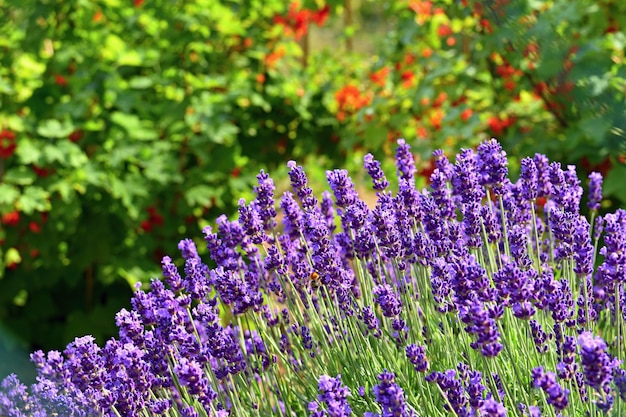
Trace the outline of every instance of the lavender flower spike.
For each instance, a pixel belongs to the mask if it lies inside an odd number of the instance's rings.
[[[589,176],[589,199],[588,206],[590,210],[595,211],[599,210],[601,204],[602,198],[602,186],[603,178],[601,174],[596,172],[592,172]]]
[[[381,165],[379,161],[375,160],[372,154],[368,153],[364,158],[364,166],[373,181],[373,186],[374,190],[378,191],[382,191],[386,189],[389,185],[384,173],[381,168]]]
[[[341,383],[341,375],[337,375],[337,377],[333,378],[327,375],[322,375],[319,379],[319,389],[318,402],[310,402],[308,409],[313,412],[309,415],[312,417],[347,417],[352,415],[352,411],[347,399],[351,395],[351,391]],[[325,411],[319,410],[319,403],[323,403],[327,407]]]

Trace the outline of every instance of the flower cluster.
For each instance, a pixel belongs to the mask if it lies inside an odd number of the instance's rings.
[[[626,371],[623,366],[626,313],[626,210],[600,215],[602,177],[590,175],[589,220],[581,214],[582,187],[573,166],[565,169],[541,155],[522,159],[519,180],[510,179],[506,155],[495,138],[463,151],[453,161],[437,150],[429,189],[418,189],[414,158],[406,141],[399,140],[396,155],[398,190],[392,190],[379,162],[369,153],[363,161],[378,199],[374,205],[364,203],[345,169],[326,172],[331,191],[315,197],[303,168],[291,160],[287,165],[292,190],[276,197],[274,182],[266,172],[260,172],[253,202],[240,201],[237,220],[220,216],[213,227],[204,228],[204,243],[213,267],[204,262],[194,240],[180,241],[181,262],[164,256],[162,264],[163,279],[153,279],[149,290],[138,287],[132,299],[132,311],[122,310],[115,316],[120,335],[99,347],[90,336],[75,339],[63,352],[36,352],[31,356],[38,370],[37,383],[27,388],[13,375],[5,379],[0,390],[0,415],[73,416],[362,416],[415,416],[600,415],[626,408]]]

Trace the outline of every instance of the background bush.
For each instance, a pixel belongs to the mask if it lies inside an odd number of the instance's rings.
[[[0,319],[2,323],[2,357],[18,350],[61,348],[76,335],[93,334],[100,342],[114,332],[114,313],[128,303],[133,286],[159,274],[159,261],[182,237],[199,236],[199,226],[223,212],[232,213],[238,198],[248,193],[260,169],[272,170],[279,179],[287,159],[313,159],[320,179],[325,167],[344,165],[354,173],[366,149],[380,158],[391,155],[396,137],[405,137],[416,151],[422,176],[429,175],[431,150],[474,146],[487,136],[497,136],[511,155],[547,154],[551,158],[606,173],[605,190],[615,205],[626,203],[626,192],[623,188],[626,120],[624,49],[625,6],[611,1],[370,1],[310,1],[288,4],[282,1],[123,1],[104,0],[80,2],[13,0],[0,5],[0,174]],[[13,370],[18,364],[6,361],[0,375]]]

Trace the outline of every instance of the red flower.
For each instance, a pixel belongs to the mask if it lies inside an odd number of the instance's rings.
[[[515,89],[516,85],[516,83],[512,80],[506,80],[504,83],[504,88],[508,90],[508,91],[512,91]]]
[[[146,232],[150,232],[152,229],[152,224],[150,221],[146,220],[144,220],[143,222],[142,220],[140,227]]]
[[[402,85],[405,88],[410,88],[413,84],[415,76],[415,75],[412,71],[408,70],[405,70],[401,75],[401,79],[403,80]]]
[[[8,213],[3,214],[1,220],[2,224],[4,224],[8,226],[16,226],[19,224],[20,218],[20,213],[17,211],[13,211]]]
[[[149,221],[152,225],[161,226],[163,225],[164,220],[163,216],[158,213],[156,208],[154,207],[149,207],[148,206],[147,211],[149,214]]]
[[[494,134],[498,136],[501,135],[504,129],[504,126],[502,122],[499,118],[494,116],[495,117],[490,117],[488,121],[488,125],[491,130]]]
[[[76,143],[81,140],[83,136],[83,132],[80,130],[74,130],[68,137],[68,139],[72,142]]]
[[[335,93],[335,98],[339,106],[338,119],[339,117],[339,113],[354,113],[371,102],[371,94],[362,94],[358,88],[353,85],[347,85]]]
[[[134,7],[138,8],[142,6],[144,2],[144,0],[133,0],[133,3]]]
[[[29,224],[29,228],[31,232],[36,233],[40,233],[41,231],[41,226],[37,223],[33,221],[32,220]]]
[[[44,178],[50,175],[53,171],[53,169],[49,169],[37,166],[38,165],[33,165],[32,168],[36,175],[41,178]]]
[[[386,79],[390,71],[389,67],[384,67],[369,75],[370,80],[375,84],[381,87],[385,87]]]
[[[461,114],[461,119],[464,121],[466,121],[470,119],[472,115],[472,109],[468,108],[467,108],[463,110]]]
[[[295,1],[290,4],[290,6],[286,16],[278,16],[274,17],[274,23],[278,25],[283,25],[285,34],[288,36],[293,34],[296,40],[300,39],[307,31],[310,18],[311,11],[306,9],[298,10],[299,2]]]
[[[409,8],[415,12],[416,14],[424,16],[430,16],[431,14],[432,6],[432,2],[430,1],[412,0],[409,3]]]
[[[442,122],[444,117],[444,113],[442,109],[437,109],[433,111],[433,112],[430,116],[430,122],[434,130],[440,130],[442,126]]]
[[[283,46],[279,46],[275,51],[273,51],[265,57],[265,64],[269,67],[273,67],[285,54],[285,49]]]
[[[443,92],[441,92],[434,101],[432,106],[436,108],[441,106],[447,99],[447,93]]]
[[[67,79],[63,76],[59,74],[58,74],[56,75],[55,76],[55,80],[56,84],[62,87],[66,87],[68,84],[68,83]]]
[[[330,7],[327,3],[324,7],[316,11],[311,13],[311,21],[313,21],[316,25],[320,27],[324,25],[325,22],[329,16],[330,11]]]
[[[445,24],[441,24],[438,28],[438,34],[440,37],[444,37],[449,36],[453,34],[453,32],[450,26]]]
[[[13,155],[15,151],[17,146],[15,142],[15,135],[12,131],[6,130],[2,130],[0,133],[0,157],[6,159]]]

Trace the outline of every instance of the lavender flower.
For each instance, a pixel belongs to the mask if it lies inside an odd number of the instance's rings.
[[[600,393],[603,399],[597,402],[598,406],[605,411],[609,409],[613,399],[611,395],[606,396],[610,391],[609,385],[613,379],[613,374],[619,363],[619,361],[612,359],[606,351],[607,347],[603,339],[599,337],[594,337],[590,332],[583,332],[579,337],[578,342],[580,349],[580,357],[586,384]]]
[[[414,176],[417,171],[415,167],[415,163],[414,158],[409,146],[404,139],[398,139],[397,143],[396,156],[395,160],[399,178],[406,181],[410,184],[414,184]]]
[[[384,370],[378,377],[380,383],[373,388],[373,391],[377,402],[382,406],[382,414],[369,414],[378,417],[413,417],[417,415],[406,403],[404,396],[404,392],[401,387],[395,383],[395,375],[391,372]]]
[[[547,399],[548,403],[558,410],[563,410],[568,406],[569,402],[568,398],[569,394],[569,390],[560,386],[556,379],[556,375],[551,372],[545,372],[542,367],[536,367],[532,371],[533,384],[535,388],[541,388],[546,393],[548,397]]]
[[[410,362],[414,365],[414,369],[418,372],[426,372],[429,368],[429,363],[426,357],[425,352],[425,346],[419,346],[412,344],[406,347],[405,351],[406,355]]]
[[[503,194],[508,172],[508,162],[506,158],[506,154],[496,139],[491,139],[481,143],[477,148],[478,158],[478,169],[480,177],[480,184],[492,188],[495,195],[498,196]]]
[[[589,176],[589,199],[588,206],[590,210],[595,211],[599,210],[602,199],[602,184],[603,178],[601,174],[596,172],[592,172]]]
[[[379,191],[384,191],[389,185],[389,183],[385,177],[384,172],[382,171],[380,162],[374,159],[373,155],[368,153],[364,158],[364,166],[371,178],[372,178],[374,190]]]
[[[347,399],[351,394],[350,390],[341,383],[341,375],[337,375],[337,377],[333,378],[327,375],[322,375],[319,379],[319,389],[318,402],[314,402],[310,403],[308,408],[311,412],[310,417],[346,417],[352,415],[352,411]],[[325,405],[325,410],[319,410],[319,402]]]

